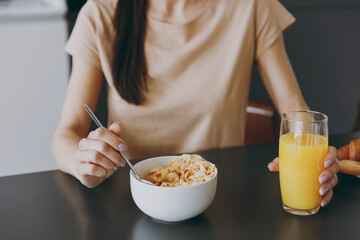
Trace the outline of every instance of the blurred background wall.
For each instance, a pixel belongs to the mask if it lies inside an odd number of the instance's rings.
[[[280,0],[296,18],[298,20],[284,34],[287,51],[304,96],[311,109],[326,113],[329,117],[329,128],[330,134],[335,134],[349,132],[353,129],[356,116],[357,104],[360,93],[360,0]],[[251,86],[250,99],[259,101],[270,102],[270,99],[266,92],[255,69]]]

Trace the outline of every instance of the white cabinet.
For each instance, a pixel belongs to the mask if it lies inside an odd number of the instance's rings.
[[[0,3],[0,176],[56,169],[56,164],[51,151],[51,141],[59,120],[69,74],[69,64],[67,55],[64,51],[64,47],[67,37],[67,27],[64,15],[66,10],[64,2],[57,0],[51,1],[25,0],[27,1],[11,0]]]

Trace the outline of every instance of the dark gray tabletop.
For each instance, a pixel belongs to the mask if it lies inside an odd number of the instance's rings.
[[[267,163],[277,155],[279,145],[275,143],[200,152],[203,157],[216,164],[219,171],[217,192],[213,203],[201,216],[182,222],[169,224],[158,222],[143,214],[133,202],[129,187],[129,168],[120,169],[116,174],[95,189],[89,189],[83,186],[74,178],[59,171],[53,171],[5,177],[0,178],[0,239],[182,239],[300,239],[360,239],[360,178],[339,173],[339,184],[334,190],[335,194],[331,204],[314,216],[302,217],[291,215],[282,210],[278,174],[268,172]],[[329,144],[339,147],[356,138],[360,138],[360,133],[332,136]]]

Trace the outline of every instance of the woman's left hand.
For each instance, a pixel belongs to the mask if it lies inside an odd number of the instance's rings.
[[[324,169],[320,175],[319,177],[320,187],[319,192],[323,197],[321,202],[321,206],[323,207],[327,205],[331,200],[333,196],[333,191],[332,189],[336,186],[338,182],[338,178],[336,174],[337,174],[339,170],[339,166],[337,162],[336,163],[337,155],[337,151],[335,147],[331,146],[329,146],[328,154],[327,155],[324,162]],[[275,159],[267,165],[270,171],[274,172],[279,171],[279,160],[280,159],[276,158]]]

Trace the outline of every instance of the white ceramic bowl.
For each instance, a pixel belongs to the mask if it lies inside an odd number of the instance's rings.
[[[172,222],[182,221],[197,216],[206,210],[212,202],[215,196],[217,184],[217,169],[215,169],[215,176],[206,182],[190,186],[172,187],[163,187],[153,186],[139,181],[130,170],[130,186],[133,199],[140,210],[149,216],[163,221]],[[178,156],[165,156],[163,157],[157,157],[144,160],[134,165],[134,166],[141,178],[145,177],[150,171],[152,169],[156,167],[167,167],[167,164]]]

